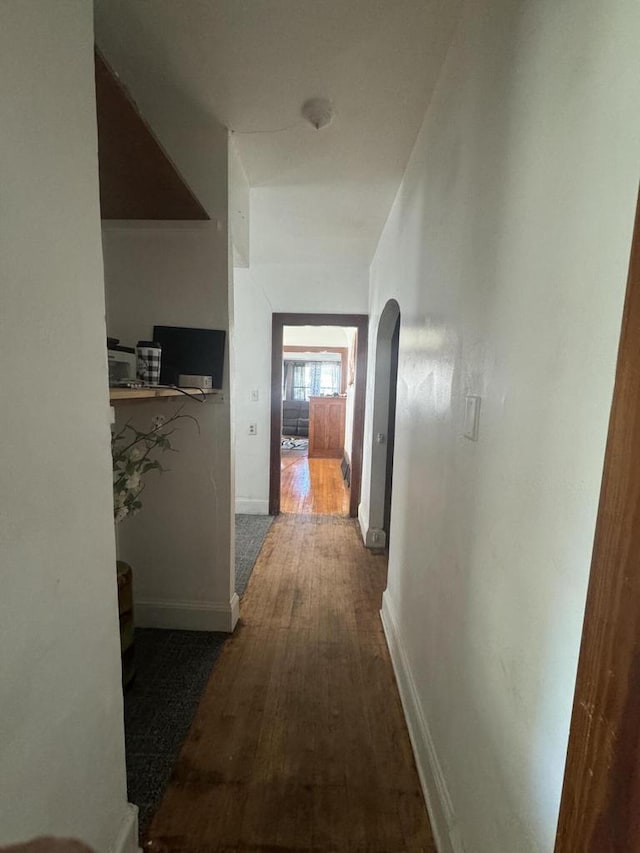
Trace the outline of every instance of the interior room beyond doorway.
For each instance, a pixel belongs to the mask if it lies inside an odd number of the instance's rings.
[[[328,326],[284,326],[282,352],[282,428],[280,457],[281,479],[281,511],[287,513],[335,515],[348,516],[349,509],[355,374],[356,329],[352,327]]]

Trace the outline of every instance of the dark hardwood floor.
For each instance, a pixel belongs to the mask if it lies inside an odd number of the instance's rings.
[[[365,851],[369,853],[400,853],[406,851],[436,853],[378,612],[386,577],[386,559],[365,550],[354,521],[335,517],[282,515],[276,519],[267,537],[243,601],[241,625],[222,650],[163,801],[147,833],[148,850],[178,853],[247,853],[251,851]]]

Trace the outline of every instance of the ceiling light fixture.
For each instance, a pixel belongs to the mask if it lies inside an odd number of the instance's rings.
[[[306,101],[303,105],[301,111],[303,117],[314,127],[318,130],[330,124],[333,118],[334,112],[331,102],[325,98],[313,98]]]

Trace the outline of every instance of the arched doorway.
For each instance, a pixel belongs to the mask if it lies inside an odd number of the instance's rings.
[[[386,304],[379,320],[376,342],[372,436],[368,543],[377,548],[389,547],[392,492],[394,444],[395,440],[396,401],[400,326],[400,308],[396,300],[391,299]]]

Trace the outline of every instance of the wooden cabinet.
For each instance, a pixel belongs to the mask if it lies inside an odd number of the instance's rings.
[[[344,449],[346,397],[311,397],[310,401],[309,418],[309,457],[342,458]]]

